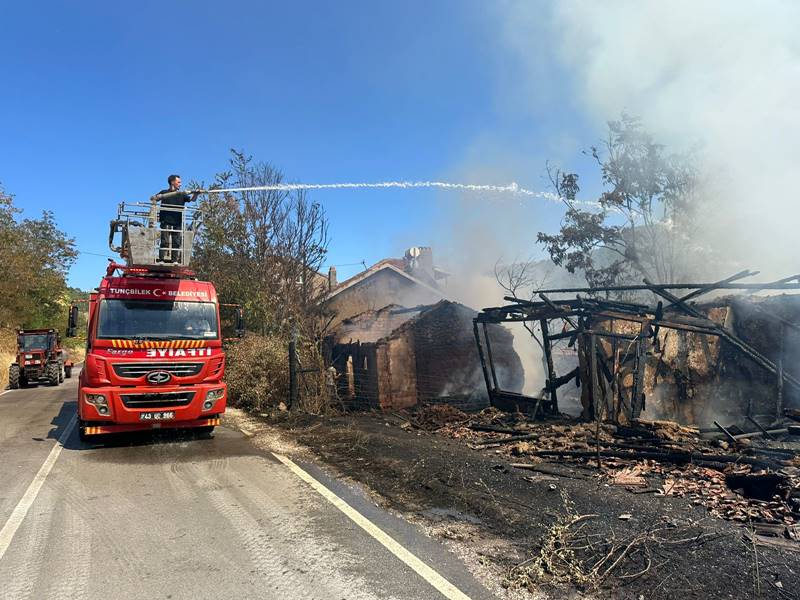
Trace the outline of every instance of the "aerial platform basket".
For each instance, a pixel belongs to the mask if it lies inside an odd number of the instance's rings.
[[[156,196],[149,202],[119,203],[117,218],[110,222],[109,241],[109,248],[123,258],[129,266],[151,266],[168,268],[187,268],[191,262],[194,237],[200,222],[200,212],[196,208],[159,205],[169,194]],[[172,228],[161,226],[162,217],[165,212],[181,215],[181,226]]]

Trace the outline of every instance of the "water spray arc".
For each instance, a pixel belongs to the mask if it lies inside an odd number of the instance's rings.
[[[565,202],[565,199],[555,193],[534,191],[521,187],[515,182],[505,186],[491,185],[481,185],[436,181],[389,181],[385,182],[356,182],[314,184],[298,183],[283,183],[259,186],[217,189],[195,190],[200,193],[212,194],[263,191],[286,191],[309,190],[342,189],[383,189],[396,188],[400,189],[433,188],[479,192],[504,193],[541,199],[555,203]],[[596,206],[595,202],[572,201],[571,204],[578,204]]]
[[[402,189],[425,188],[436,188],[456,190],[508,193],[541,198],[559,203],[562,199],[556,194],[545,192],[537,192],[523,188],[514,182],[506,186],[486,185],[480,185],[435,181],[388,181],[386,182],[331,183],[323,184],[285,183],[248,187],[218,189],[198,190],[202,193],[213,193],[263,191],[290,191],[314,189],[378,189],[397,188]]]

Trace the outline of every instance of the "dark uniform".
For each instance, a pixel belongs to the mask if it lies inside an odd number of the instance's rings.
[[[169,194],[166,198],[160,200],[159,221],[161,231],[161,239],[160,260],[165,261],[180,262],[181,256],[183,220],[183,207],[193,199],[191,195],[180,191],[171,191],[167,189],[158,192],[158,196]]]

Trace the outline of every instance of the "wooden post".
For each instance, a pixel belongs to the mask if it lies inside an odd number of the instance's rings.
[[[608,406],[608,413],[611,420],[615,422],[619,419],[621,408],[618,403],[619,393],[619,372],[620,370],[619,359],[618,338],[612,338],[612,378],[610,394],[610,400]],[[610,326],[613,328],[613,319]]]
[[[631,403],[630,418],[634,419],[639,417],[644,407],[642,399],[646,361],[646,340],[645,335],[650,322],[645,320],[641,323],[639,335],[636,344],[636,356],[634,370],[634,384],[632,394]]]
[[[482,326],[483,326],[484,338],[486,345],[487,354],[489,367],[490,369],[492,381],[494,385],[494,389],[496,390],[500,388],[496,374],[493,355],[490,340],[487,323],[483,321]]]
[[[779,342],[777,366],[777,394],[776,403],[776,421],[781,421],[783,417],[784,375],[783,360],[783,356],[785,344],[784,340],[786,333],[786,326],[781,324],[779,336]]]
[[[593,415],[596,420],[599,416],[600,412],[599,386],[596,347],[596,336],[593,334],[589,334],[589,362],[590,374],[591,394],[593,410]]]
[[[477,320],[473,320],[473,329],[478,351],[480,361],[489,399],[490,406],[494,406],[494,391],[492,387],[487,369],[486,362],[480,338],[480,335]]]
[[[547,368],[547,388],[549,392],[551,404],[551,412],[555,414],[559,413],[557,394],[557,388],[555,382],[556,377],[552,353],[551,341],[549,335],[549,327],[547,319],[540,319],[540,325],[542,334],[545,357]]]
[[[297,342],[297,332],[295,328],[292,332],[292,336],[289,345],[288,354],[289,352],[289,408],[295,408],[298,402],[298,377],[297,350],[296,346]]]
[[[592,400],[595,422],[595,428],[597,459],[597,466],[598,470],[602,469],[600,450],[599,432],[602,410],[599,388],[599,375],[597,371],[597,348],[596,346],[597,338],[594,334],[590,334],[590,377],[592,393]]]

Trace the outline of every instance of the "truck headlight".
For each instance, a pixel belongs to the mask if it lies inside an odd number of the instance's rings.
[[[25,354],[25,359],[32,359],[33,357],[33,355],[31,354]]]
[[[100,415],[108,415],[109,411],[107,399],[103,395],[99,394],[86,394],[85,397],[86,402],[94,406]]]
[[[107,401],[104,395],[98,394],[86,394],[85,397],[87,403],[97,406],[107,406]]]
[[[217,389],[211,390],[206,394],[206,398],[203,404],[203,410],[209,410],[213,407],[214,403],[223,397],[225,393],[225,390],[221,388],[222,389]]]

